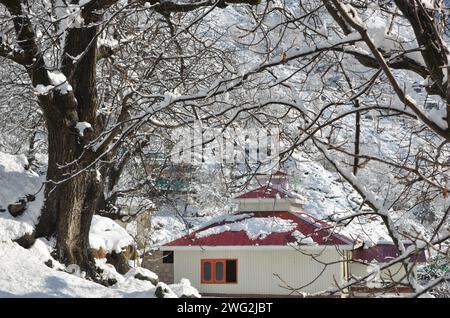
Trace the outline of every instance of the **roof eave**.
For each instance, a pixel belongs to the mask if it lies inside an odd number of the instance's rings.
[[[265,197],[267,198],[236,198],[232,199],[232,203],[278,203],[287,202],[293,204],[305,205],[307,202],[306,200],[302,200],[299,198],[291,197],[269,198]]]
[[[352,245],[300,245],[296,246],[292,245],[260,245],[256,246],[252,245],[246,246],[208,246],[202,245],[180,246],[174,246],[164,245],[159,248],[162,251],[211,251],[224,250],[231,251],[229,250],[244,251],[256,251],[279,250],[288,250],[292,251],[301,250],[318,251],[331,250],[335,250],[337,249],[342,251],[347,250],[351,250],[355,247]]]

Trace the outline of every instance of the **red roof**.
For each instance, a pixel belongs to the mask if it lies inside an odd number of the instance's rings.
[[[271,176],[288,176],[288,174],[284,172],[277,170],[279,171],[275,171],[277,172],[271,174]]]
[[[268,186],[263,186],[258,188],[239,196],[235,198],[237,199],[241,199],[260,198],[264,198],[264,199],[268,198],[272,199],[281,198],[286,198],[290,196],[285,192],[281,190]]]
[[[391,261],[395,258],[399,256],[400,254],[396,246],[392,244],[378,244],[368,248],[364,249],[362,247],[353,251],[352,255],[352,259],[367,262],[377,261],[382,263]],[[422,263],[426,261],[426,257],[423,251],[420,253],[418,253],[412,256],[409,261]],[[405,247],[409,246],[405,244]]]
[[[206,226],[178,239],[164,245],[167,246],[261,246],[284,246],[297,242],[296,237],[292,235],[296,230],[306,237],[310,237],[317,245],[323,246],[346,245],[352,244],[352,241],[340,235],[330,233],[324,226],[329,224],[318,220],[311,216],[305,213],[281,212],[252,212],[246,217],[238,220],[220,221]],[[207,236],[198,237],[197,234],[208,229],[226,224],[230,224],[251,218],[267,218],[269,217],[275,217],[286,220],[290,220],[293,224],[293,228],[285,232],[272,232],[265,236],[254,239],[250,238],[245,230],[235,231],[225,231]],[[305,245],[300,242],[299,245]]]

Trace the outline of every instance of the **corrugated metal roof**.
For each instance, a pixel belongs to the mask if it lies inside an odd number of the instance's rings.
[[[269,247],[286,246],[293,244],[319,246],[335,246],[339,245],[352,246],[356,246],[357,242],[342,235],[331,232],[332,226],[326,222],[318,219],[304,212],[282,212],[276,211],[260,212],[250,212],[237,213],[233,217],[205,225],[204,227],[197,229],[192,233],[175,240],[164,245],[164,247],[187,247],[191,246],[199,247],[203,246],[208,247],[228,247],[232,246],[241,247],[250,247],[265,246]],[[196,235],[206,230],[249,219],[266,218],[272,217],[287,220],[294,226],[285,231],[276,231],[270,232],[266,235],[251,239],[245,229],[239,230],[229,228],[228,230],[222,229],[216,233],[212,230],[210,235]],[[352,251],[353,259],[368,262],[376,261],[381,262],[387,262],[397,257],[399,253],[395,246],[391,244],[378,244],[369,248],[359,248]],[[253,199],[257,198],[266,199],[290,198],[291,196],[288,191],[266,185],[253,190],[235,198],[238,199]],[[423,252],[412,257],[409,261],[425,262],[426,258],[425,253]],[[303,237],[310,238],[304,242],[298,242],[298,234]]]
[[[401,255],[397,248],[394,244],[378,244],[371,247],[367,248],[362,247],[353,251],[352,254],[352,259],[365,262],[370,262],[377,261],[375,262],[385,263],[391,261]],[[415,254],[408,260],[411,262],[417,262],[422,263],[426,261],[425,251],[421,251],[423,252]],[[405,247],[407,247],[411,244],[405,244]]]
[[[253,215],[246,218],[261,218],[274,217],[286,220],[290,220],[294,226],[291,230],[284,232],[273,232],[264,237],[255,239],[250,239],[245,230],[237,231],[226,231],[204,237],[197,237],[198,233],[211,228],[221,226],[228,223],[239,222],[243,220],[231,221],[224,221],[211,224],[205,227],[201,228],[190,234],[168,243],[164,246],[284,246],[297,243],[297,239],[293,234],[296,230],[306,237],[310,237],[315,244],[321,246],[347,245],[352,244],[351,240],[330,232],[327,228],[328,224],[313,217],[305,213],[277,212],[252,212]],[[299,245],[307,245],[300,242]]]

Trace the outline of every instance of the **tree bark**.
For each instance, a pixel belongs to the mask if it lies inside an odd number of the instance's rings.
[[[94,214],[98,187],[95,176],[95,172],[85,171],[56,186],[52,181],[58,182],[66,178],[76,171],[69,168],[63,169],[58,166],[77,159],[81,147],[77,140],[77,135],[70,131],[59,126],[57,122],[48,122],[49,146],[49,155],[47,179],[45,194],[46,199],[36,231],[36,237],[44,236],[49,237],[56,233],[57,244],[56,249],[58,259],[66,264],[76,264],[90,276],[93,274],[93,259],[89,251],[89,232],[92,216]]]
[[[78,264],[90,277],[95,278],[94,260],[89,247],[89,232],[91,221],[97,205],[101,189],[94,163],[95,158],[106,150],[109,144],[120,131],[122,126],[113,130],[97,152],[84,147],[98,135],[102,128],[96,119],[96,112],[98,108],[98,100],[96,86],[96,68],[97,54],[96,39],[102,20],[103,12],[118,2],[117,0],[98,0],[85,2],[80,12],[85,25],[79,27],[60,30],[66,36],[63,50],[61,71],[73,89],[68,92],[60,92],[57,86],[47,94],[37,96],[46,120],[48,136],[48,163],[47,182],[45,188],[45,200],[40,219],[36,229],[36,237],[47,237],[56,236],[57,241],[56,250],[58,259],[67,264]],[[28,7],[18,0],[0,0],[0,4],[4,6],[10,14],[13,23],[19,50],[3,45],[0,36],[0,56],[6,57],[23,66],[27,71],[33,87],[40,85],[48,86],[53,84],[33,26]],[[219,4],[214,1],[210,1],[186,4],[150,1],[154,5],[153,10],[166,13],[173,12],[186,12],[205,7],[217,6],[223,7],[228,3],[240,3],[257,4],[260,0],[225,0]],[[81,137],[76,128],[77,122],[89,122],[94,129]],[[128,112],[125,108],[118,120],[119,123]],[[79,0],[72,0],[70,4],[79,4]]]
[[[66,264],[77,264],[90,278],[95,278],[95,263],[89,247],[89,233],[92,217],[95,212],[100,192],[97,174],[94,168],[86,169],[93,159],[90,155],[90,150],[85,147],[95,136],[96,111],[98,107],[95,67],[96,59],[96,47],[95,38],[97,31],[97,27],[72,29],[68,32],[62,69],[73,89],[72,94],[63,95],[55,93],[46,113],[48,136],[48,163],[47,182],[45,190],[45,202],[36,232],[37,237],[43,236],[48,237],[56,234],[57,243],[56,248],[58,259]],[[92,124],[93,130],[81,137],[75,126],[78,121],[84,121]],[[72,57],[84,54],[81,60],[74,64]]]

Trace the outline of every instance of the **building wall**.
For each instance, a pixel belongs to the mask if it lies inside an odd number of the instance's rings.
[[[286,283],[295,288],[312,283],[301,291],[308,292],[316,292],[324,290],[334,285],[334,279],[342,284],[343,267],[340,263],[329,265],[316,281],[312,282],[323,270],[324,266],[312,258],[297,251],[291,251],[175,251],[174,256],[174,277],[176,282],[183,278],[188,278],[200,293],[223,294],[250,294],[255,295],[259,294],[274,295],[289,295],[291,292],[279,286],[284,284],[273,274],[278,274]],[[227,258],[238,259],[238,284],[201,284],[201,260],[207,258]],[[336,250],[326,250],[317,258],[324,262],[335,262],[342,258]]]
[[[359,297],[371,297],[381,295],[385,297],[396,297],[400,295],[404,295],[413,292],[410,288],[400,284],[391,284],[394,283],[402,282],[406,283],[405,274],[405,270],[401,264],[395,264],[381,271],[377,279],[373,281],[360,283],[352,286],[350,289],[350,293],[354,296]],[[351,274],[354,278],[360,278],[366,276],[370,267],[367,265],[360,263],[351,262],[349,266]],[[416,273],[416,267],[412,268]]]
[[[391,282],[396,281],[394,282],[405,281],[404,277],[406,272],[401,264],[397,263],[381,271],[379,276],[382,281]],[[368,265],[357,262],[351,262],[349,268],[350,266],[350,274],[356,278],[360,278],[366,276],[369,272],[370,268],[370,264]]]
[[[174,283],[174,263],[163,263],[163,251],[152,251],[151,253],[145,255],[143,262],[143,267],[152,271],[158,275],[160,281],[165,282],[163,283],[169,284]]]
[[[285,211],[298,212],[302,211],[302,206],[286,199],[279,199],[274,202],[246,202],[244,201],[239,204],[239,211],[242,212],[269,211]]]

